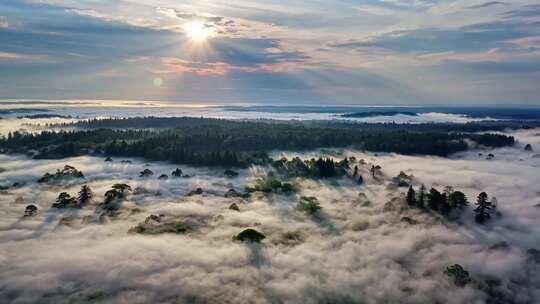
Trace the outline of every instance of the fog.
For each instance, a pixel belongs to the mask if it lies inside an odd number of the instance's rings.
[[[468,270],[475,283],[495,278],[501,281],[496,290],[506,299],[518,303],[540,303],[540,266],[526,251],[532,248],[540,249],[540,184],[540,130],[511,132],[520,142],[514,147],[488,150],[481,147],[446,158],[405,156],[394,154],[377,154],[351,150],[321,150],[303,154],[280,151],[271,154],[275,157],[355,157],[368,163],[359,168],[366,181],[362,186],[348,178],[333,180],[293,179],[300,192],[293,195],[256,193],[249,199],[225,198],[223,194],[230,188],[240,191],[259,177],[272,170],[268,167],[255,167],[239,170],[239,177],[228,178],[223,175],[224,168],[205,168],[146,162],[132,158],[129,164],[115,158],[111,163],[92,157],[80,157],[61,160],[32,160],[25,157],[0,155],[0,185],[9,186],[16,182],[22,185],[0,192],[0,302],[29,303],[105,302],[128,303],[486,303],[490,296],[476,284],[457,287],[444,273],[445,267],[458,263]],[[446,221],[422,211],[404,208],[403,197],[407,189],[391,186],[391,178],[401,171],[412,174],[415,188],[422,184],[442,190],[447,185],[464,192],[472,204],[480,191],[497,198],[500,214],[482,227],[474,222],[473,206],[469,206],[457,221]],[[132,188],[143,187],[148,193],[128,195],[118,215],[106,221],[95,220],[95,209],[113,183],[128,183]],[[184,234],[141,235],[127,232],[151,214],[196,223],[195,229]],[[66,210],[50,209],[59,192],[65,191],[75,195],[85,183],[96,193],[92,203],[81,209]],[[53,172],[67,163],[82,171],[86,178],[57,185],[37,184],[36,180],[46,172]],[[322,207],[321,217],[315,219],[295,209],[300,196],[316,196]],[[268,237],[260,244],[249,244],[233,241],[232,237],[246,228],[254,228]],[[191,178],[157,180],[158,175],[170,173],[178,166]],[[369,177],[370,164],[381,165],[384,178],[375,181]],[[39,207],[38,215],[23,218],[25,206],[32,203]],[[150,168],[155,174],[148,178],[139,178],[139,171]],[[185,196],[198,187],[204,190],[202,195]],[[415,225],[401,221],[405,215],[419,222]],[[239,204],[240,212],[228,209],[232,202]],[[528,142],[539,152],[523,150]],[[504,241],[509,246],[489,247]],[[488,153],[495,154],[492,160],[485,159]]]
[[[434,122],[443,123],[464,123],[478,121],[495,120],[489,117],[477,118],[455,114],[434,112],[420,113],[415,116],[399,114],[395,115],[384,115],[358,118],[350,117],[340,117],[345,112],[329,112],[325,113],[309,112],[280,111],[274,112],[245,111],[233,110],[217,106],[189,105],[174,105],[167,106],[152,104],[135,105],[131,103],[116,105],[97,106],[93,105],[83,106],[79,104],[67,103],[61,106],[54,104],[31,104],[17,106],[13,105],[9,107],[4,106],[0,103],[3,109],[15,108],[17,112],[8,114],[0,114],[0,136],[4,136],[13,131],[34,132],[39,132],[47,129],[47,124],[54,124],[69,123],[92,118],[129,117],[142,117],[146,116],[163,117],[199,117],[229,119],[265,119],[289,121],[294,120],[334,120],[370,123],[392,122],[399,123],[429,123]],[[60,115],[66,117],[36,118],[25,118],[24,115],[44,114],[40,112],[35,112],[35,108],[49,111],[45,114]],[[313,107],[314,111],[321,110],[317,107]],[[373,107],[375,112],[378,107]],[[26,112],[18,112],[26,109]]]

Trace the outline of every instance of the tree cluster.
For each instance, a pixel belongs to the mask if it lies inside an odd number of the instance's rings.
[[[423,184],[417,192],[411,184],[406,195],[405,200],[410,207],[431,210],[441,214],[441,215],[448,216],[453,210],[463,210],[469,203],[465,194],[460,191],[456,191],[451,187],[446,187],[444,192],[440,193],[437,189],[431,188],[427,193],[424,185]],[[491,217],[496,208],[496,198],[493,197],[490,202],[488,196],[485,192],[481,192],[478,196],[475,204],[476,206],[474,210],[475,214],[475,221],[480,224],[486,223]]]
[[[290,160],[284,157],[279,160],[273,162],[272,165],[279,171],[291,177],[300,177],[323,178],[339,177],[345,175],[349,166],[349,162],[347,159],[337,162],[330,158],[320,158],[316,159],[314,158],[307,160],[303,160],[298,157],[293,158]]]
[[[122,119],[92,120],[70,125],[79,128],[72,131],[45,131],[36,134],[30,133],[13,132],[0,139],[0,149],[10,153],[37,151],[36,158],[59,158],[83,155],[103,154],[109,156],[142,157],[146,159],[198,165],[209,165],[233,167],[268,161],[266,152],[273,150],[304,150],[328,147],[352,147],[377,152],[392,152],[404,154],[433,155],[443,156],[467,149],[467,140],[473,140],[483,145],[496,147],[514,144],[514,137],[497,134],[477,134],[458,132],[463,126],[452,126],[448,125],[444,127],[383,124],[372,125],[331,122],[305,124],[281,122],[237,121],[203,118],[167,118],[146,117]]]
[[[464,193],[460,191],[456,191],[451,187],[447,187],[443,193],[432,187],[427,193],[424,185],[421,186],[417,192],[411,184],[406,196],[406,202],[411,207],[431,210],[441,214],[447,216],[454,210],[461,210],[468,205],[468,200]]]

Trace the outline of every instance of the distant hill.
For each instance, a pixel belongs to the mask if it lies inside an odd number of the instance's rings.
[[[400,111],[371,111],[369,112],[358,112],[342,114],[341,113],[340,117],[351,118],[363,118],[381,116],[394,116],[399,115],[414,116],[418,116],[418,113],[414,112]]]

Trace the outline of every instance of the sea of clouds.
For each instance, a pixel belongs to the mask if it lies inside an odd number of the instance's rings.
[[[321,150],[308,153],[274,152],[273,156],[312,158],[323,155],[338,158],[354,156],[369,163],[360,167],[366,183],[359,185],[352,179],[324,180],[295,179],[300,193],[291,196],[254,194],[250,199],[224,198],[223,194],[230,188],[240,190],[271,170],[266,166],[240,170],[237,178],[224,177],[224,169],[180,166],[190,178],[158,180],[160,173],[169,174],[178,166],[165,163],[148,163],[133,158],[129,165],[116,159],[111,163],[92,157],[80,157],[61,160],[32,160],[22,156],[0,155],[0,185],[21,184],[0,193],[0,302],[25,303],[77,303],[81,302],[132,303],[487,303],[490,296],[474,283],[458,288],[444,273],[445,267],[457,263],[462,265],[477,283],[496,278],[500,280],[496,290],[513,303],[540,303],[540,266],[526,251],[532,248],[540,249],[540,184],[540,129],[511,132],[520,141],[513,147],[490,150],[480,148],[454,155],[449,158],[405,156],[394,154],[377,154],[351,150]],[[401,171],[412,174],[415,188],[421,184],[441,190],[448,184],[464,192],[472,203],[481,190],[497,198],[500,214],[483,227],[474,223],[472,207],[464,211],[459,221],[449,222],[421,211],[402,208],[403,196],[407,189],[392,187],[390,179]],[[118,181],[147,189],[148,193],[128,196],[116,218],[105,222],[89,221],[109,187]],[[139,235],[127,232],[151,214],[162,214],[170,218],[200,223],[198,228],[186,234]],[[83,183],[89,185],[96,195],[93,204],[78,210],[56,210],[49,208],[61,190],[75,195]],[[71,165],[84,172],[86,180],[69,182],[56,186],[35,183],[45,172],[53,172],[66,164]],[[323,207],[321,216],[315,219],[296,210],[300,195],[317,197]],[[247,228],[254,228],[268,236],[261,244],[249,244],[232,241],[232,236]],[[381,165],[384,179],[372,180],[368,172],[371,164]],[[39,213],[35,217],[23,218],[24,209],[30,202],[39,207]],[[139,172],[148,167],[156,174],[149,178],[139,178]],[[205,191],[203,195],[185,196],[188,192],[199,187]],[[406,215],[419,223],[413,226],[400,220]],[[232,202],[239,204],[240,212],[228,209]],[[528,142],[539,152],[523,150]],[[490,247],[504,241],[508,246]],[[490,160],[485,158],[489,152],[496,156]]]

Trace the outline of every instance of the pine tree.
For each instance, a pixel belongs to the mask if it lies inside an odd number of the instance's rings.
[[[425,185],[423,184],[422,184],[419,190],[419,194],[418,199],[416,203],[417,203],[418,207],[423,208],[425,207],[426,189]]]
[[[438,211],[439,211],[441,206],[442,196],[440,192],[434,188],[431,188],[428,197],[428,207],[433,210]]]
[[[357,182],[359,185],[363,184],[364,180],[361,174],[360,176],[359,174]]]
[[[84,205],[88,203],[92,198],[93,197],[93,193],[91,189],[88,185],[83,185],[81,188],[81,189],[78,194],[78,201],[80,205]]]
[[[411,184],[407,193],[406,200],[407,204],[412,207],[416,206],[416,194]]]
[[[449,203],[448,202],[448,198],[447,193],[443,193],[440,197],[439,208],[439,212],[444,215],[448,215],[451,211],[452,209]]]
[[[490,214],[492,207],[492,203],[488,201],[488,195],[484,192],[482,192],[478,195],[476,204],[477,206],[474,211],[476,214],[475,219],[477,223],[482,224],[489,220],[491,216]]]
[[[452,209],[453,208],[457,208],[461,209],[465,207],[468,203],[467,199],[464,193],[460,191],[452,191],[448,196],[448,202]]]

